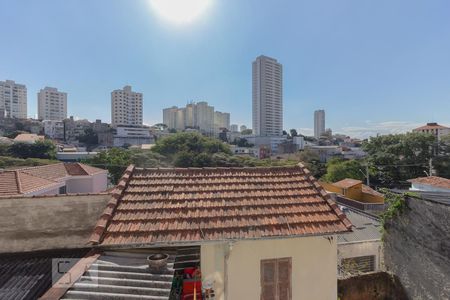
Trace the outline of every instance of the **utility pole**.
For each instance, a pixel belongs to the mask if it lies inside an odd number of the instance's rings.
[[[429,162],[429,176],[432,176],[433,174],[433,168],[432,161],[432,157],[430,157]]]
[[[370,165],[366,164],[366,178],[367,182],[366,185],[369,186],[370,186],[369,170],[369,166]]]

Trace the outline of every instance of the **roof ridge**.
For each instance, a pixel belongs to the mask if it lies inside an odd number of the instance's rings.
[[[56,163],[42,165],[32,166],[24,167],[20,167],[16,169],[11,170],[13,171],[23,171],[28,170],[35,169],[39,168],[53,165],[64,164],[64,162],[60,162]]]
[[[20,194],[22,194],[22,189],[20,180],[19,176],[20,172],[17,170],[14,171],[15,175],[16,181],[18,192]]]
[[[134,170],[135,166],[132,164],[127,167],[127,168],[122,176],[113,192],[111,193],[112,197],[111,198],[99,219],[89,240],[89,243],[94,244],[99,244],[103,236],[104,231],[110,222],[115,211],[128,184]]]
[[[351,230],[352,226],[351,222],[350,222],[346,216],[339,208],[335,201],[332,200],[330,195],[318,181],[315,177],[313,177],[308,169],[301,163],[299,163],[298,166],[303,169],[303,170],[307,176],[308,179],[313,185],[317,190],[321,196],[325,199],[334,212],[343,223],[348,230]]]

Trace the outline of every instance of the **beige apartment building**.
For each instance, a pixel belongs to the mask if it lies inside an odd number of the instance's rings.
[[[131,86],[125,86],[123,89],[115,90],[111,93],[111,123],[113,127],[122,126],[143,126],[143,93],[133,92]]]
[[[11,80],[4,81],[0,81],[0,116],[3,117],[27,119],[27,90],[26,86],[22,84],[18,84]]]
[[[275,59],[262,55],[257,57],[252,66],[252,97],[253,105],[252,109],[253,129],[255,136],[281,136],[283,131],[283,116],[282,93],[282,65]]]
[[[67,118],[67,93],[58,91],[57,88],[50,87],[46,87],[40,90],[37,95],[38,99],[38,119],[42,120],[61,121]]]

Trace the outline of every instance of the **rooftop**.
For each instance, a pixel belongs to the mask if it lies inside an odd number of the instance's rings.
[[[27,194],[54,186],[60,182],[65,178],[69,176],[89,176],[107,171],[93,167],[80,163],[58,163],[33,167],[28,167],[2,171],[0,173],[0,196],[18,195]]]
[[[434,123],[428,123],[424,126],[419,127],[413,130],[417,131],[424,130],[441,129],[450,129],[450,128],[445,126],[439,125],[438,123],[432,122]]]
[[[346,232],[351,229],[351,224],[326,192],[302,165],[291,167],[257,168],[198,168],[144,169],[128,167],[114,192],[112,198],[99,221],[91,238],[91,243],[107,245],[158,244],[245,239],[252,239],[332,234]]]
[[[348,178],[339,181],[332,184],[334,185],[341,188],[349,188],[359,184],[362,184],[362,181]]]
[[[408,182],[429,185],[436,187],[450,189],[450,179],[434,176],[430,176],[426,177],[421,177],[413,179],[408,180]]]
[[[345,214],[352,224],[352,232],[338,235],[338,244],[347,243],[369,241],[377,240],[381,241],[381,224],[379,219],[366,213],[360,211],[349,207],[344,206],[342,210]]]

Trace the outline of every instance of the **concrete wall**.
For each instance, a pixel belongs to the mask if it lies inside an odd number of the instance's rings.
[[[381,240],[377,241],[369,241],[346,243],[338,244],[337,248],[338,252],[338,265],[341,266],[342,264],[342,259],[349,258],[359,257],[364,256],[375,256],[375,271],[379,271],[383,266],[383,257],[382,244]]]
[[[107,172],[89,176],[74,176],[70,178],[66,181],[67,193],[97,193],[105,191],[107,188]]]
[[[206,244],[201,246],[201,262],[202,274],[204,279],[213,281],[217,299],[223,300],[242,299],[259,299],[261,291],[260,278],[260,261],[266,259],[292,257],[292,299],[296,300],[325,299],[337,299],[337,261],[336,236],[330,241],[324,237],[305,237],[299,238],[241,241],[235,242],[230,250],[229,243]]]
[[[60,248],[81,247],[85,246],[96,223],[110,198],[110,195],[105,194],[103,195],[93,195],[49,196],[14,198],[0,198],[0,252],[18,252]]]
[[[449,299],[450,289],[450,206],[422,199],[410,198],[407,201],[407,207],[402,214],[387,223],[384,236],[384,252],[386,269],[398,276],[410,299]]]

